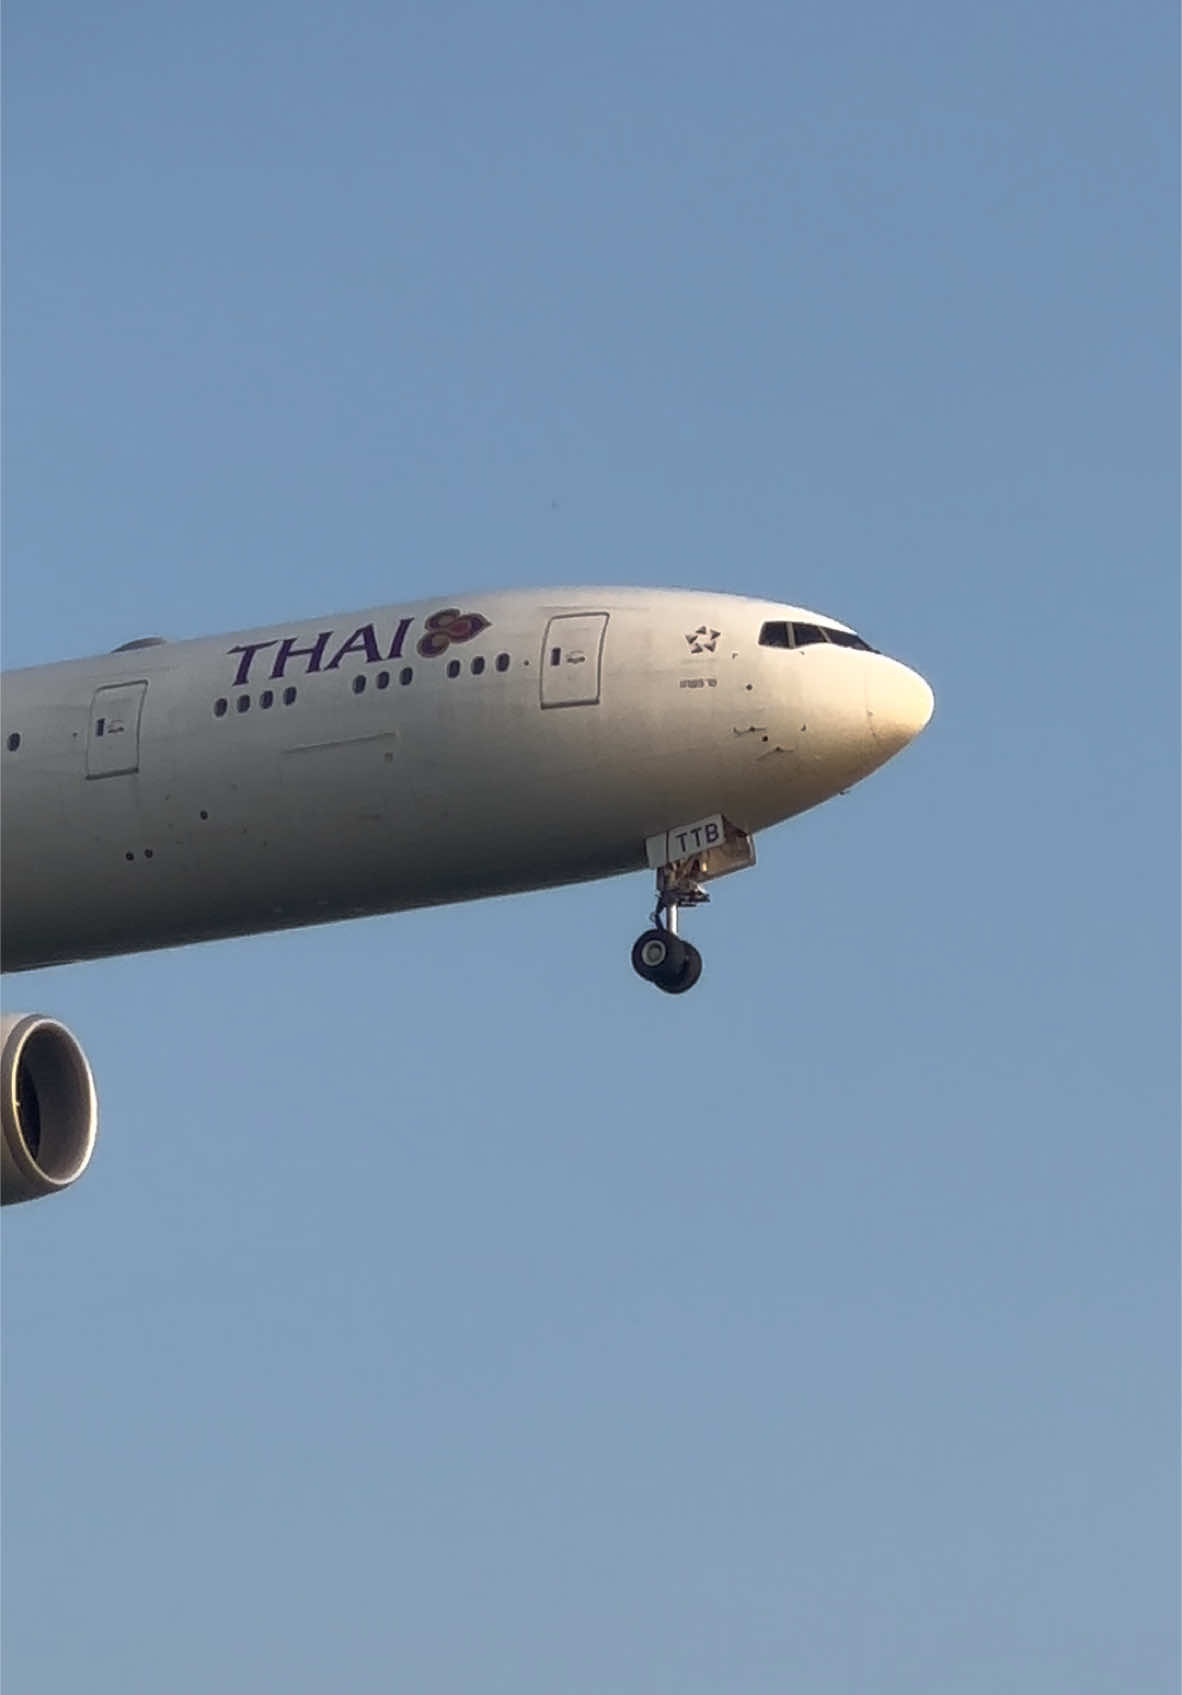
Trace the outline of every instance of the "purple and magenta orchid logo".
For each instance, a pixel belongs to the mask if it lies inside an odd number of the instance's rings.
[[[478,613],[462,613],[457,608],[447,608],[425,618],[425,634],[418,640],[417,651],[424,658],[439,657],[453,643],[463,643],[469,641],[489,627],[489,621]]]

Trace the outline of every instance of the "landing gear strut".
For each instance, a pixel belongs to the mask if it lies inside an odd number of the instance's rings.
[[[653,926],[638,938],[633,947],[631,956],[633,968],[642,977],[667,993],[678,994],[686,992],[696,984],[702,974],[702,957],[697,949],[678,935],[678,914],[680,906],[695,906],[710,900],[695,874],[696,865],[686,874],[682,864],[661,866],[657,871],[657,905],[652,918]]]

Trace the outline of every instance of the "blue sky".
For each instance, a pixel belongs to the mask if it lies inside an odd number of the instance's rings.
[[[32,975],[6,982],[7,1004],[64,1017],[90,1051],[104,1103],[97,1162],[76,1191],[4,1219],[4,1672],[22,1693],[183,1691],[830,1692],[1051,1695],[1178,1686],[1177,20],[1167,5],[817,6],[134,5],[18,4],[7,11],[5,663],[21,664],[453,590],[561,582],[683,583],[792,599],[849,622],[932,680],[937,716],[918,745],[856,792],[761,840],[757,870],[727,881],[692,926],[707,974],[684,1002],[646,990],[626,962],[650,906],[645,878]]]

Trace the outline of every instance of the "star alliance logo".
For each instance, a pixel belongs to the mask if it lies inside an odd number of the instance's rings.
[[[705,652],[714,653],[716,649],[716,644],[721,632],[703,625],[695,631],[686,635],[685,639],[689,645],[691,654],[697,654]]]

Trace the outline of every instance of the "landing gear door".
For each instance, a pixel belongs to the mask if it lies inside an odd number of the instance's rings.
[[[646,853],[649,866],[655,869],[668,887],[690,888],[755,864],[754,840],[721,815],[716,814],[646,839]]]
[[[147,687],[146,680],[103,687],[96,691],[92,701],[87,748],[87,777],[92,778],[131,773],[139,770],[140,722],[143,702]]]
[[[541,704],[543,708],[598,704],[600,697],[602,652],[608,617],[606,613],[560,615],[550,618],[546,629],[541,660]]]

